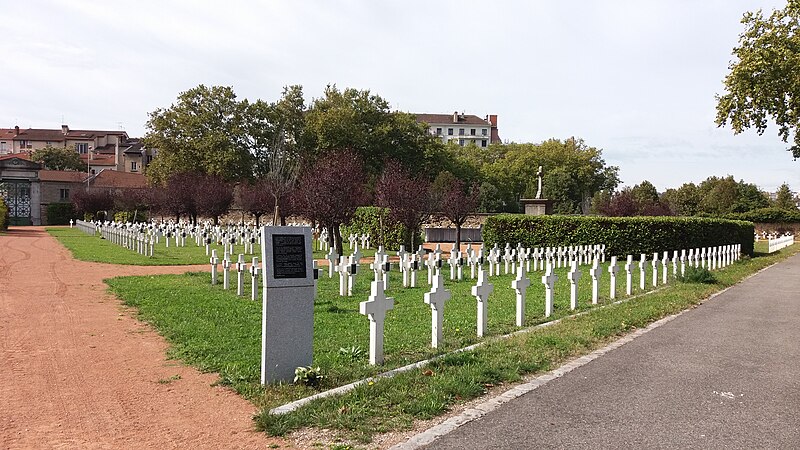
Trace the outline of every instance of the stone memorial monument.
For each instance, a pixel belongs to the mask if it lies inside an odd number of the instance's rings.
[[[263,291],[261,384],[281,381],[292,382],[296,368],[312,365],[313,335],[313,317],[315,290],[312,251],[311,228],[305,227],[285,226],[264,226],[262,230],[261,239]]]
[[[520,199],[520,203],[523,205],[525,215],[550,215],[553,211],[553,200],[545,199],[542,198],[542,185],[543,171],[542,166],[539,166],[537,173],[538,184],[536,196],[534,199]]]

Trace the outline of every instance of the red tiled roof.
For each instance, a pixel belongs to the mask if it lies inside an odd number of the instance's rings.
[[[117,188],[145,188],[147,185],[145,176],[141,174],[122,172],[110,170],[103,170],[90,182],[92,186],[96,187]]]
[[[116,166],[115,157],[113,154],[109,155],[103,154],[92,154],[92,158],[89,164],[97,166]],[[83,162],[86,162],[89,155],[87,154],[81,154],[80,156]]]
[[[17,158],[30,161],[30,154],[26,152],[22,152],[20,153],[13,153],[4,155],[0,155],[0,160],[15,158]]]
[[[86,181],[87,174],[83,172],[69,171],[39,170],[39,178],[41,181],[58,182],[73,182],[78,183]]]
[[[432,125],[434,124],[471,125],[490,126],[491,124],[485,120],[473,115],[464,115],[458,114],[458,122],[453,122],[453,114],[414,114],[416,117],[417,122],[423,122]]]

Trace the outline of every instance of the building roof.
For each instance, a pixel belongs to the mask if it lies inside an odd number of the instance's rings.
[[[56,182],[69,182],[80,183],[85,182],[87,175],[85,172],[68,171],[40,170],[39,173],[39,178],[41,181]]]
[[[125,154],[141,153],[143,149],[144,145],[141,141],[133,140],[128,141],[124,144],[128,146],[124,151]]]
[[[63,142],[66,140],[87,140],[102,136],[113,135],[117,135],[127,137],[127,132],[120,130],[70,130],[68,126],[64,125],[64,128],[54,129],[32,129],[12,128],[0,128],[0,139]]]
[[[10,129],[0,129],[0,137],[4,139],[15,140],[47,141],[56,142],[62,142],[65,140],[65,136],[61,130],[39,129],[20,129],[18,135],[13,127]]]
[[[93,187],[116,188],[143,188],[147,187],[146,177],[144,175],[136,173],[130,173],[111,170],[103,170],[98,174],[90,182]]]
[[[87,163],[94,166],[116,166],[117,163],[114,154],[109,155],[105,154],[94,154],[94,152],[91,156],[91,160]],[[89,154],[81,154],[80,156],[83,162],[86,163],[88,157],[89,159]]]
[[[423,122],[432,125],[468,125],[491,126],[489,122],[474,115],[468,115],[453,113],[455,114],[428,114],[424,113],[422,114],[415,114],[417,122]],[[455,116],[458,121],[453,121]]]
[[[18,158],[24,160],[30,161],[30,154],[27,152],[22,152],[18,153],[12,153],[4,155],[0,155],[0,160],[2,160],[14,158]]]

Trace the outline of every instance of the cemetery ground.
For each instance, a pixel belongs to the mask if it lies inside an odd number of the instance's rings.
[[[134,265],[201,265],[209,263],[209,256],[206,256],[205,248],[196,246],[188,237],[185,247],[177,246],[172,242],[169,248],[165,247],[163,241],[155,247],[153,257],[142,255],[93,236],[81,232],[78,228],[58,227],[48,227],[47,231],[69,250],[74,258],[83,261],[97,262],[113,264]],[[218,250],[220,260],[223,254],[222,244],[213,242],[209,248]],[[248,263],[253,256],[260,256],[260,245],[256,243],[253,255],[246,255]],[[362,253],[364,257],[373,257],[376,249],[364,249]],[[325,256],[325,252],[314,250],[314,258],[322,260]],[[242,253],[244,248],[240,245],[235,248]]]
[[[135,307],[139,318],[153,325],[171,344],[167,354],[207,372],[219,373],[218,384],[231,387],[261,410],[256,417],[256,426],[275,436],[306,427],[337,430],[339,437],[364,444],[384,432],[410,429],[417,421],[434,419],[474,398],[502,389],[526,376],[546,371],[569,359],[588,353],[635,329],[696,304],[713,293],[798,250],[793,246],[779,253],[738,262],[716,272],[717,285],[695,285],[672,282],[667,286],[618,304],[610,304],[607,265],[602,268],[600,308],[591,306],[591,279],[585,272],[580,282],[579,310],[570,311],[566,269],[558,269],[554,315],[544,319],[544,287],[537,281],[542,271],[529,273],[532,283],[527,296],[525,327],[589,310],[592,312],[504,340],[494,339],[519,329],[514,326],[515,302],[511,275],[490,277],[496,289],[489,299],[487,344],[468,352],[449,353],[476,342],[475,299],[469,293],[474,281],[446,282],[453,295],[445,310],[444,342],[437,351],[430,348],[430,308],[421,301],[428,288],[423,270],[419,274],[419,288],[402,288],[398,272],[391,272],[388,295],[395,298],[395,308],[387,314],[385,337],[386,362],[378,368],[367,364],[369,321],[358,313],[358,303],[368,298],[372,272],[363,264],[352,298],[338,296],[338,277],[320,276],[315,307],[314,366],[320,366],[323,377],[316,387],[286,384],[263,387],[259,384],[261,303],[211,285],[208,269],[184,275],[120,277],[106,281],[127,305]],[[437,355],[444,356],[418,369],[364,383],[344,395],[319,399],[286,415],[270,415],[269,410],[290,401]],[[625,281],[623,272],[617,278],[617,297],[624,297]],[[634,295],[639,293],[639,270],[633,270]],[[648,268],[645,285],[652,290]],[[247,275],[245,293],[249,293],[249,279]]]

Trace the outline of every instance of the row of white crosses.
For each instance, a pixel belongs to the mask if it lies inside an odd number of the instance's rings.
[[[366,249],[370,248],[370,234],[363,234],[359,235],[354,233],[349,235],[348,240],[351,251],[352,250],[357,247],[360,242],[361,248]]]
[[[658,285],[658,267],[662,268],[662,283],[668,282],[667,271],[671,261],[673,276],[677,276],[678,270],[683,274],[687,265],[715,269],[724,267],[741,258],[741,245],[733,245],[676,251],[669,258],[669,252],[654,253],[652,259],[653,287]],[[385,296],[385,279],[376,272],[376,278],[371,284],[371,294],[368,300],[360,303],[360,313],[368,316],[370,323],[370,364],[380,364],[384,361],[383,346],[384,324],[386,313],[394,307],[394,299]],[[424,295],[424,302],[431,307],[431,347],[438,348],[442,338],[442,327],[445,303],[451,298],[451,293],[444,286],[440,265],[434,269],[431,291]],[[470,291],[477,301],[477,334],[480,338],[486,333],[488,297],[494,290],[482,265],[478,265],[478,282]],[[517,261],[516,276],[511,285],[516,294],[516,309],[515,324],[519,327],[524,326],[526,295],[531,282],[524,269],[525,261]],[[545,286],[545,318],[553,315],[554,289],[557,278],[552,261],[548,261],[540,282]],[[570,310],[578,309],[578,283],[582,276],[578,260],[574,259],[569,262],[568,280],[570,285]],[[594,257],[589,273],[592,279],[592,304],[597,304],[599,282],[602,275],[599,258]],[[612,256],[609,265],[610,287],[609,298],[616,299],[616,278],[619,268],[616,256]],[[633,255],[628,255],[624,269],[626,273],[626,294],[631,295],[632,288]],[[645,288],[645,272],[647,265],[647,254],[641,254],[639,265],[641,272],[641,289]]]
[[[768,241],[768,253],[772,253],[789,246],[794,243],[794,237],[792,234],[776,238],[770,238]]]
[[[223,289],[227,290],[230,289],[230,281],[231,267],[237,274],[237,296],[244,296],[244,280],[248,273],[251,280],[251,300],[256,301],[258,298],[258,289],[259,279],[264,269],[259,263],[259,257],[253,257],[249,268],[245,260],[245,254],[239,254],[237,262],[233,263],[230,253],[224,252],[222,261],[219,260],[217,250],[213,249],[210,260],[211,270],[211,285],[218,285],[218,267],[221,263],[223,270]],[[317,280],[318,276],[318,269],[317,262],[313,261],[314,279]]]

